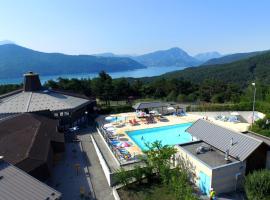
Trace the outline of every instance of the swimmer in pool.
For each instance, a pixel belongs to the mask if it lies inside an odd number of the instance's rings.
[[[141,140],[144,140],[144,137],[142,135]]]

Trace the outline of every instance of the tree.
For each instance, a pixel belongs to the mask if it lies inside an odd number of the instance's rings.
[[[245,184],[245,191],[248,199],[251,200],[269,200],[270,198],[270,170],[265,169],[265,170],[256,171],[246,177]]]
[[[144,151],[144,152],[146,156],[146,163],[151,166],[154,172],[159,176],[163,169],[164,173],[165,172],[164,168],[168,167],[169,169],[172,156],[176,153],[176,149],[173,147],[166,145],[163,146],[161,142],[162,141],[156,141],[151,144],[146,144],[148,150]]]
[[[110,75],[103,71],[102,70],[99,74],[99,77],[93,79],[92,82],[92,90],[94,95],[98,98],[102,100],[104,100],[106,105],[110,105],[110,100],[112,99],[113,91],[112,79],[110,76]]]
[[[144,172],[146,172],[142,169],[144,168],[142,168],[138,165],[136,165],[133,170],[132,172],[132,176],[136,179],[136,181],[140,184],[144,175]]]
[[[132,179],[132,173],[129,173],[131,172],[125,170],[125,169],[121,167],[117,172],[116,174],[116,178],[119,183],[124,185],[124,186],[128,185],[128,184]]]
[[[118,101],[119,100],[127,100],[127,99],[130,94],[131,88],[129,82],[124,78],[119,78],[121,79],[117,79],[113,80],[113,90],[114,88],[113,95],[114,99]]]

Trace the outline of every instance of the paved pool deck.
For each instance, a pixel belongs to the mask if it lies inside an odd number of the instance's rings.
[[[111,115],[109,116],[126,117],[125,121],[122,121],[122,123],[108,123],[105,119],[106,116],[102,115],[97,118],[96,121],[99,124],[110,124],[114,127],[116,132],[116,136],[119,135],[119,139],[131,142],[133,145],[129,147],[124,147],[133,155],[142,155],[143,153],[142,151],[132,139],[128,136],[127,131],[131,131],[150,128],[173,125],[178,124],[188,123],[197,121],[199,119],[207,117],[209,121],[211,121],[217,124],[218,125],[231,129],[235,131],[242,132],[247,131],[250,125],[251,124],[245,123],[240,123],[224,122],[219,120],[215,120],[214,115],[209,116],[208,117],[207,112],[203,112],[199,113],[199,112],[193,114],[192,112],[186,114],[188,115],[184,116],[175,116],[171,115],[165,116],[165,120],[161,121],[159,121],[156,117],[155,119],[156,123],[154,123],[146,124],[141,118],[137,118],[135,112],[132,112],[128,113],[123,113]],[[139,123],[139,125],[131,125],[128,120],[134,120],[135,118]],[[118,125],[122,124],[122,126]]]

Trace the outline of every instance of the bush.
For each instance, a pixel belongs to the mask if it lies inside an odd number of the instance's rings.
[[[263,118],[265,119],[261,119],[255,122],[255,123],[251,128],[252,131],[265,136],[270,137],[270,114],[268,114]]]
[[[109,106],[102,107],[99,113],[102,114],[114,114],[118,113],[131,112],[135,110],[129,105],[119,105],[117,106],[113,106],[109,107]]]
[[[270,170],[260,170],[248,175],[246,178],[245,183],[245,191],[248,199],[251,200],[269,200],[270,198]]]
[[[125,171],[125,169],[123,168],[119,168],[121,169],[117,171],[116,178],[117,182],[119,182],[119,183],[124,185],[125,186],[129,184],[129,183],[132,179],[132,175],[130,171]]]
[[[193,189],[191,185],[189,183],[188,174],[186,171],[179,168],[177,168],[171,171],[171,177],[169,181],[168,188],[172,190],[174,194],[177,199],[186,200],[196,200],[198,199],[196,195],[193,194]]]
[[[144,171],[143,168],[142,168],[138,165],[137,164],[134,168],[133,172],[132,170],[132,175],[136,180],[136,181],[140,183],[141,182],[144,175]]]

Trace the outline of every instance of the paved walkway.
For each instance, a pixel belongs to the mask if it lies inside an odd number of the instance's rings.
[[[83,149],[86,154],[86,156],[88,159],[88,168],[90,175],[91,182],[93,186],[94,192],[97,200],[113,200],[114,198],[112,194],[112,189],[108,184],[100,164],[93,144],[90,137],[90,130],[87,132],[83,132],[82,134],[78,135],[78,140],[80,138]]]
[[[81,147],[80,143],[66,143],[66,150],[64,156],[64,158],[59,161],[54,168],[52,175],[48,182],[48,184],[59,191],[63,194],[63,200],[83,200],[80,195],[80,191],[84,191],[85,195],[84,199],[88,199],[92,200],[94,196],[93,188],[92,187],[90,178],[87,167],[87,163]]]

